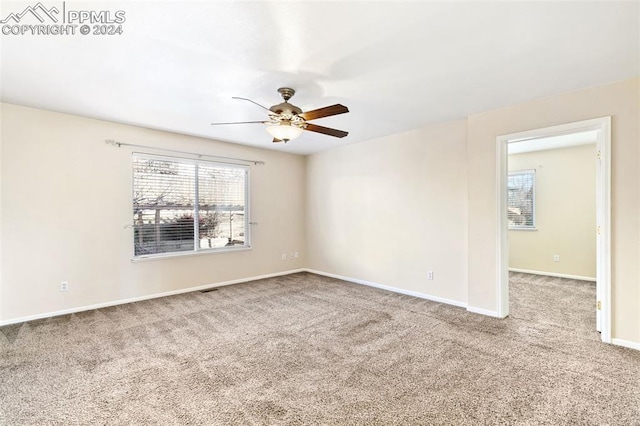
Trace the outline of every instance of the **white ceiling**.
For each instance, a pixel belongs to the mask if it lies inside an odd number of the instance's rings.
[[[400,132],[532,99],[640,75],[640,2],[304,2],[197,2],[191,1],[67,2],[65,6],[88,10],[126,11],[123,35],[23,36],[1,35],[1,101],[300,154],[304,154]],[[261,124],[210,127],[212,121],[264,120],[264,111],[248,102],[230,99],[234,96],[247,97],[267,106],[281,102],[275,89],[286,85],[298,91],[291,101],[306,111],[340,102],[350,108],[351,113],[318,120],[313,123],[349,131],[349,137],[339,139],[307,132],[287,145],[273,143]],[[2,2],[2,18],[21,11],[33,2]],[[48,7],[62,2],[42,1]]]

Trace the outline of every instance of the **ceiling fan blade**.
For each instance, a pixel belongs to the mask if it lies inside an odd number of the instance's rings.
[[[310,123],[306,123],[304,129],[310,131],[324,134],[340,138],[342,138],[348,135],[348,132],[340,130],[325,127],[316,125]]]
[[[243,122],[226,122],[212,123],[209,124],[213,125],[220,125],[239,124],[255,124],[259,123],[262,124],[266,124],[270,122],[266,121],[245,121]]]
[[[283,140],[275,138],[274,138],[272,142],[274,143],[283,142]]]
[[[246,98],[238,97],[232,97],[232,99],[242,100],[250,102],[270,112],[272,111],[268,108],[262,105],[261,105],[254,101]]]
[[[339,104],[334,105],[298,114],[301,117],[306,120],[312,120],[325,117],[336,115],[349,112],[348,108],[346,106]]]

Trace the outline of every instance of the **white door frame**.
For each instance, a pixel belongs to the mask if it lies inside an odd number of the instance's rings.
[[[497,214],[498,228],[497,261],[498,295],[498,317],[505,317],[509,314],[508,237],[507,202],[507,167],[508,143],[587,131],[597,131],[596,150],[597,154],[596,165],[596,231],[597,238],[596,251],[596,277],[597,299],[601,307],[598,317],[598,325],[602,341],[611,344],[611,195],[611,116],[597,118],[505,135],[497,137]]]

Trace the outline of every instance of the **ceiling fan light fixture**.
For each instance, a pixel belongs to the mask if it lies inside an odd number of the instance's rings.
[[[276,139],[280,140],[285,141],[293,140],[301,135],[303,131],[300,127],[292,125],[289,123],[282,123],[270,126],[267,127],[267,131]]]

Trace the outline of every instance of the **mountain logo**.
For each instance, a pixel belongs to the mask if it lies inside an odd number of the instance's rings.
[[[58,19],[54,15],[59,14],[59,10],[55,6],[48,9],[41,3],[39,2],[34,6],[28,6],[25,10],[20,13],[11,13],[4,19],[0,21],[1,24],[5,24],[11,21],[17,24],[22,20],[25,15],[29,16],[30,15],[35,17],[40,23],[44,23],[47,18],[54,23],[58,23]]]

